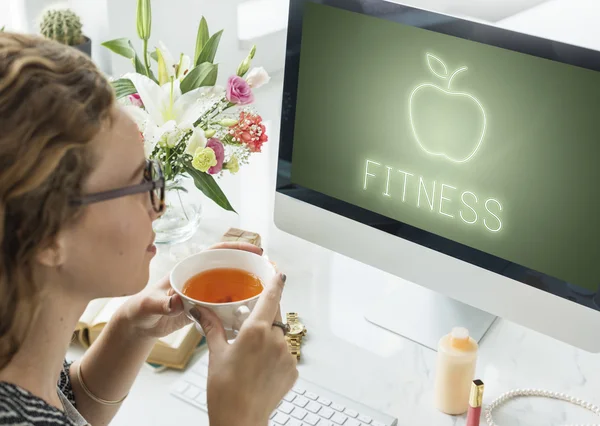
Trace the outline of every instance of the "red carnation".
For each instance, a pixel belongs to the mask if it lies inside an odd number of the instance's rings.
[[[260,152],[263,144],[268,141],[268,137],[266,133],[266,129],[263,123],[260,115],[247,112],[241,112],[239,118],[238,124],[231,129],[230,132],[235,142],[240,142],[248,146],[251,152]]]

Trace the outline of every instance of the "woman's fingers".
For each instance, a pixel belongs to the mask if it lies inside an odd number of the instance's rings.
[[[260,256],[263,254],[263,249],[251,243],[243,242],[235,241],[237,242],[221,242],[214,245],[209,248],[210,250],[217,249],[229,249],[246,251],[254,253]]]
[[[275,319],[277,314],[280,310],[280,303],[286,278],[284,274],[277,274],[270,282],[260,295],[256,305],[249,317],[258,321],[265,321],[271,324]]]

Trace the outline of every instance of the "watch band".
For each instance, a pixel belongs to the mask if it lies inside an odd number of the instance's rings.
[[[300,339],[299,339],[295,337],[291,338],[292,337],[288,338],[288,345],[290,352],[291,355],[296,356],[297,360],[300,360],[301,356],[301,352],[300,347],[301,343]]]
[[[288,335],[286,338],[289,350],[291,355],[296,356],[297,360],[300,360],[301,356],[301,351],[300,349],[303,335],[293,336]],[[286,314],[286,319],[288,324],[300,322],[298,320],[298,313],[291,312]]]

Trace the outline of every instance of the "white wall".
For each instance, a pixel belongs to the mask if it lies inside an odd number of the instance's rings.
[[[0,28],[5,25],[6,30],[22,32],[26,30],[25,15],[26,17],[24,0],[0,0]]]
[[[11,6],[10,2],[6,1],[4,2],[0,1],[0,28],[4,27],[6,25],[7,29],[11,29],[12,25],[11,18]]]
[[[428,9],[434,11],[459,16],[471,17],[477,19],[491,22],[495,22],[502,19],[545,2],[546,0],[391,0],[399,3],[403,3],[409,5]]]
[[[527,10],[503,20],[497,24],[501,27],[533,35],[600,51],[600,5],[600,0],[551,0],[532,9]]]
[[[103,71],[110,74],[112,70],[112,53],[100,45],[100,43],[111,38],[109,26],[107,5],[105,0],[68,0],[69,6],[81,17],[83,24],[83,31],[92,41],[92,58]],[[122,0],[124,1],[135,2],[131,0]]]

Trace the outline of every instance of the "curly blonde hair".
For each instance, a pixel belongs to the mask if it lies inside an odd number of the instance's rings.
[[[35,282],[33,275],[35,256],[44,244],[49,244],[62,228],[76,219],[79,211],[69,203],[70,198],[79,195],[84,181],[92,169],[90,142],[106,123],[110,123],[111,111],[115,101],[110,83],[86,56],[74,49],[37,36],[0,32],[0,370],[6,366],[18,351],[29,330],[43,291],[43,283]]]

